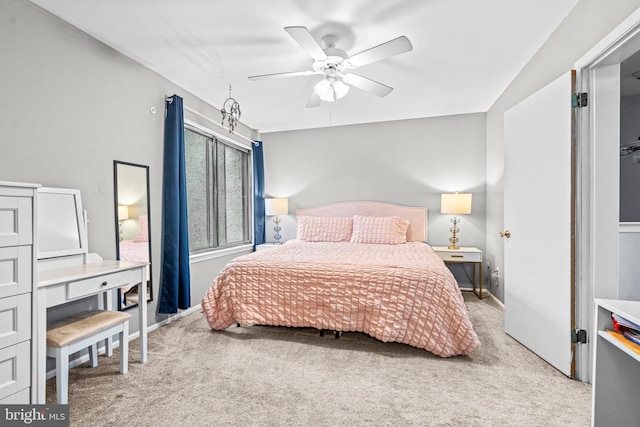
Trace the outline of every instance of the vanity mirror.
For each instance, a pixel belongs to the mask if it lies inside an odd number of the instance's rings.
[[[138,262],[151,262],[151,245],[149,183],[149,166],[118,161],[114,161],[114,207],[116,223],[116,256],[118,260]],[[138,284],[131,286],[126,286],[118,289],[118,310],[124,310],[138,306]],[[147,268],[147,302],[153,300],[152,286],[151,263]]]

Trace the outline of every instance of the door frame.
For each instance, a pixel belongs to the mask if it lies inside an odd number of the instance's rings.
[[[577,91],[589,93],[588,106],[580,109],[576,118],[578,122],[576,127],[578,149],[576,155],[577,200],[576,205],[576,274],[579,284],[576,288],[576,324],[589,331],[589,343],[576,348],[577,368],[576,377],[583,381],[592,382],[593,347],[590,342],[596,336],[594,298],[618,298],[618,258],[619,191],[612,191],[612,187],[619,190],[619,85],[616,93],[618,108],[612,113],[604,108],[603,103],[615,106],[606,94],[606,85],[611,84],[617,67],[619,81],[619,64],[640,49],[640,7],[574,64],[577,74]],[[614,121],[617,114],[617,126],[611,126]],[[616,146],[615,157],[613,161],[613,150]]]

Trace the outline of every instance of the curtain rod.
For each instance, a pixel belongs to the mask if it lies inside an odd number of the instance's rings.
[[[183,109],[204,119],[214,124],[223,129],[229,131],[220,123],[191,108],[187,106],[183,105]],[[242,135],[238,133],[232,132],[231,135],[237,136],[251,143],[251,144],[255,144],[255,141]],[[166,97],[166,102],[172,102],[172,97]]]

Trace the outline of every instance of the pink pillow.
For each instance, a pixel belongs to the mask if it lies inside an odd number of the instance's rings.
[[[383,244],[399,244],[406,243],[406,233],[410,222],[399,217],[381,217],[363,216],[355,215],[353,218],[353,232],[350,241],[354,243]]]
[[[149,242],[148,229],[148,218],[146,214],[143,215],[139,215],[138,220],[138,234],[134,240],[136,242]]]
[[[323,217],[299,216],[297,219],[297,239],[312,242],[348,242],[352,235],[353,218],[349,217],[333,217],[329,218]]]

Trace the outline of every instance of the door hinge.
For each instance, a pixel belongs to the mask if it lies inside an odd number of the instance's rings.
[[[573,343],[577,343],[586,344],[587,342],[587,331],[583,329],[576,329],[571,331],[571,342]]]
[[[585,91],[580,93],[576,93],[572,94],[572,107],[575,108],[579,108],[586,107],[588,104],[588,95]]]

